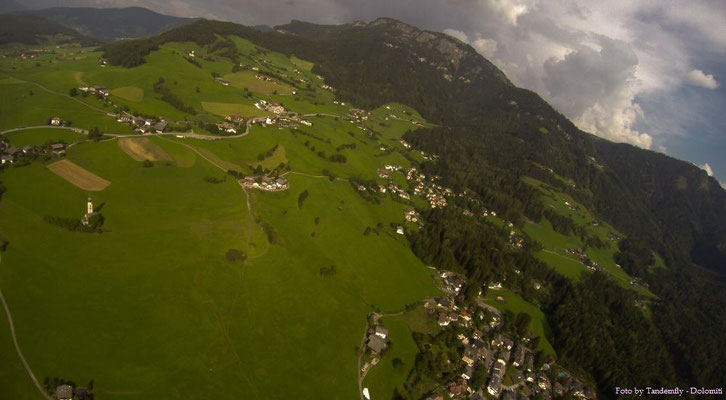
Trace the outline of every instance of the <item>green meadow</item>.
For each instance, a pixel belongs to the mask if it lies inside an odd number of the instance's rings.
[[[33,129],[26,129],[5,134],[5,136],[11,144],[17,147],[28,146],[42,146],[50,142],[54,142],[61,141],[69,144],[81,141],[86,139],[86,135],[80,134],[70,130],[55,128],[37,128]]]
[[[382,134],[379,141],[343,119],[323,114],[347,115],[350,105],[333,104],[334,94],[321,88],[307,61],[259,49],[249,42],[234,39],[246,62],[268,72],[304,77],[314,85],[290,97],[291,87],[258,80],[251,71],[232,73],[232,63],[189,43],[168,44],[147,56],[147,63],[132,70],[97,64],[100,53],[71,46],[37,58],[39,64],[0,59],[0,129],[45,125],[50,117],[59,116],[84,129],[96,127],[108,133],[132,134],[131,128],[115,121],[116,106],[169,120],[219,122],[226,114],[266,115],[252,105],[259,98],[283,103],[287,109],[307,114],[314,126],[296,129],[254,126],[246,137],[213,141],[168,136],[148,138],[172,157],[147,167],[122,151],[115,138],[95,143],[72,131],[47,128],[28,129],[6,134],[12,145],[39,145],[58,140],[76,144],[67,151],[67,159],[112,183],[101,192],[87,193],[46,169],[41,162],[0,172],[0,179],[7,190],[0,204],[0,235],[11,242],[0,263],[0,284],[13,314],[20,345],[36,376],[69,379],[82,385],[93,378],[97,397],[106,399],[157,398],[254,398],[350,398],[357,395],[356,351],[370,311],[397,312],[410,304],[437,293],[430,271],[412,254],[407,241],[388,226],[402,222],[405,204],[386,198],[378,206],[364,199],[346,180],[352,177],[375,178],[377,169],[388,163],[410,165],[398,140],[421,116],[402,105],[391,105],[412,114],[405,120],[385,120],[387,110],[374,110],[368,124]],[[417,350],[410,332],[427,325],[424,317],[407,315],[385,318],[395,345],[384,361],[366,380],[378,397],[390,396],[412,368]],[[2,394],[18,398],[37,397],[12,347],[5,320],[0,331]],[[269,170],[282,163],[290,164],[290,190],[272,193],[244,189],[225,171],[230,169],[246,173],[258,164]],[[89,195],[106,220],[101,234],[71,232],[45,222],[44,216],[81,218]],[[152,87],[161,78],[173,94],[196,111],[192,114],[177,109],[156,97]],[[89,96],[69,97],[70,89],[82,85],[105,85],[111,92],[108,102]],[[246,259],[229,261],[225,254],[232,248],[244,252]],[[229,77],[233,84],[226,87],[214,81],[211,72]],[[186,49],[195,49],[200,68],[186,61]],[[367,226],[386,225],[378,235],[362,235]],[[343,154],[346,162],[332,162],[328,156]],[[378,149],[383,141],[395,151],[384,153]],[[301,207],[297,199],[304,190],[309,194]],[[332,180],[322,174],[325,169],[342,179]],[[392,358],[403,360],[393,372]],[[335,274],[320,274],[334,265]]]
[[[624,236],[608,224],[593,217],[585,207],[567,194],[557,190],[533,178],[523,177],[525,182],[539,189],[544,205],[554,210],[559,214],[571,218],[577,225],[585,226],[589,234],[600,238],[606,247],[598,248],[591,246],[586,248],[586,254],[617,282],[623,287],[631,288],[640,294],[647,297],[655,296],[643,287],[631,285],[631,277],[615,263],[614,258],[617,251],[617,242],[612,240],[611,236]],[[534,255],[563,275],[576,281],[580,280],[592,273],[576,256],[566,252],[567,249],[577,249],[586,247],[580,237],[573,235],[564,235],[555,231],[548,219],[544,218],[538,223],[527,223],[523,229],[526,234],[543,245],[543,250]]]
[[[532,317],[528,326],[528,330],[535,336],[540,337],[538,348],[551,355],[555,355],[555,352],[550,342],[551,334],[551,329],[543,312],[534,305],[528,302],[516,294],[504,288],[500,290],[488,290],[485,298],[485,302],[501,311],[509,311],[515,314],[522,313],[526,313]],[[503,303],[495,298],[500,296],[503,298]]]

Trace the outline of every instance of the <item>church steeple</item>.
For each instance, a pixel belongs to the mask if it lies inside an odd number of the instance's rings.
[[[87,214],[92,214],[94,211],[92,200],[89,196],[87,203]]]

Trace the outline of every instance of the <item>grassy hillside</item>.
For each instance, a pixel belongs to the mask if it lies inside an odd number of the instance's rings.
[[[59,116],[86,130],[95,127],[114,135],[132,135],[131,127],[115,121],[115,112],[121,108],[178,121],[220,122],[230,112],[262,114],[252,105],[258,98],[281,102],[289,109],[308,113],[313,126],[296,129],[254,125],[246,137],[212,141],[162,136],[133,141],[110,136],[97,144],[72,131],[40,127],[6,134],[12,145],[39,145],[58,140],[76,144],[67,150],[67,159],[111,184],[99,192],[85,192],[47,169],[45,162],[0,171],[0,179],[8,190],[2,198],[0,235],[12,242],[2,260],[0,284],[12,310],[22,348],[37,377],[59,377],[81,383],[94,379],[98,398],[204,398],[214,389],[220,398],[349,398],[356,395],[356,352],[370,311],[397,311],[436,292],[430,272],[409,250],[408,242],[388,225],[402,222],[405,205],[386,197],[378,205],[365,200],[347,180],[352,177],[375,178],[377,169],[388,163],[410,165],[398,140],[422,118],[414,110],[391,103],[386,110],[406,110],[412,117],[388,124],[382,110],[373,111],[365,129],[380,129],[380,139],[343,119],[351,107],[333,103],[333,93],[318,88],[304,89],[298,98],[253,87],[223,86],[213,80],[211,73],[232,74],[233,63],[196,48],[201,68],[184,60],[187,43],[171,43],[150,54],[148,63],[132,71],[115,67],[101,67],[93,50],[69,46],[39,57],[38,64],[10,58],[0,61],[2,87],[0,129],[46,125],[48,117]],[[276,193],[243,190],[226,172],[227,168],[249,173],[253,167],[275,168],[288,162],[290,190]],[[46,216],[81,218],[88,195],[105,218],[102,234],[73,233],[43,221]],[[319,82],[305,61],[271,53],[256,56],[250,43],[239,41],[239,49],[271,71],[294,73]],[[153,85],[162,76],[174,94],[193,107],[196,114],[185,113],[154,96]],[[403,324],[393,337],[411,368],[415,352],[409,330]],[[112,91],[108,99],[69,95],[71,89],[82,85],[104,85]],[[1,376],[24,376],[10,352],[8,362],[0,365]],[[27,392],[21,379],[14,385],[3,385],[3,397]],[[243,261],[227,261],[228,250],[237,248],[248,257]],[[155,149],[153,167],[144,167],[145,149]],[[378,235],[362,235],[366,227],[385,226]],[[344,154],[346,162],[331,162],[326,156]],[[403,369],[397,378],[383,385],[395,385],[406,376]],[[321,269],[336,266],[334,275],[321,275]],[[302,207],[297,200],[303,190],[309,194]],[[334,181],[323,175],[324,169],[339,177]],[[396,151],[381,152],[382,142]]]
[[[10,304],[23,350],[37,377],[60,377],[82,383],[94,379],[98,398],[206,398],[212,393],[218,398],[348,398],[357,397],[356,354],[370,312],[396,312],[437,292],[429,271],[411,251],[407,237],[396,234],[393,226],[404,223],[403,210],[413,205],[426,212],[429,203],[418,195],[408,200],[351,185],[357,178],[387,184],[376,172],[386,164],[408,167],[426,160],[422,152],[406,149],[399,140],[423,134],[418,127],[434,127],[409,105],[385,102],[365,112],[366,119],[355,120],[349,115],[357,105],[345,101],[315,73],[316,64],[305,58],[271,51],[240,37],[213,36],[204,40],[159,42],[145,54],[145,63],[130,69],[99,63],[100,51],[75,45],[60,46],[31,60],[20,57],[16,49],[4,49],[0,64],[0,130],[34,127],[5,134],[12,145],[42,145],[53,139],[75,144],[67,152],[67,160],[111,183],[101,191],[85,192],[49,170],[47,161],[0,171],[0,179],[7,190],[0,205],[0,235],[11,243],[0,264],[0,285]],[[595,220],[585,206],[563,190],[526,176],[515,184],[530,189],[549,211],[568,218],[608,245],[599,248],[589,245],[585,253],[622,286],[630,288],[630,277],[614,264],[615,245],[610,238],[620,233],[605,222]],[[386,398],[409,374],[417,350],[410,334],[426,325],[412,313],[384,318],[393,342],[391,352],[363,381],[377,398]],[[525,221],[516,230],[543,244],[536,256],[562,275],[579,282],[591,272],[566,249],[586,247],[582,236],[558,233],[550,220],[543,217],[539,222]],[[220,138],[209,129],[230,113],[249,117],[274,115],[254,106],[259,100],[281,103],[286,110],[303,114],[312,126],[250,125],[247,135]],[[539,348],[554,355],[548,319],[538,307],[511,291],[489,292],[489,303],[503,310],[528,313],[532,318],[528,329],[542,338]],[[80,219],[89,195],[105,218],[102,234],[71,232],[45,222],[45,216]],[[117,112],[164,118],[172,127],[168,133],[134,140],[117,136],[136,135],[130,126],[116,121]],[[258,166],[286,178],[291,188],[275,193],[242,188],[227,170],[250,176]],[[13,385],[0,385],[0,395],[14,398],[28,391],[10,354],[0,366],[0,376],[13,377]],[[87,141],[80,133],[43,127],[56,115],[83,129],[98,128],[108,135],[99,142]],[[482,217],[479,226],[504,232],[510,218],[502,211],[499,217]],[[103,85],[111,91],[106,99],[71,92],[81,85]],[[497,171],[458,169],[462,181],[476,182],[464,174],[490,175]],[[393,173],[390,181],[405,189],[412,189],[402,173]],[[511,198],[488,192],[485,201],[504,204]],[[462,216],[463,188],[459,200],[452,200],[451,212]],[[458,159],[468,151],[442,147],[431,150],[458,152]],[[239,259],[228,259],[230,249],[245,254]],[[0,334],[0,347],[9,348],[7,337]],[[522,260],[503,258],[502,266]],[[641,287],[634,287],[641,295],[652,295]],[[393,358],[401,359],[403,366],[393,367]],[[506,298],[503,303],[490,297],[498,294]],[[416,223],[405,227],[416,232]]]

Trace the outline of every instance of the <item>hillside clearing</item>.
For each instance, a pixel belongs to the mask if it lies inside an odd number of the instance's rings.
[[[135,102],[141,102],[144,97],[144,92],[141,88],[132,86],[127,86],[111,90],[111,94],[121,98],[127,100]]]
[[[70,161],[65,159],[48,165],[47,168],[51,171],[65,180],[81,189],[89,191],[102,191],[112,183],[98,176]]]

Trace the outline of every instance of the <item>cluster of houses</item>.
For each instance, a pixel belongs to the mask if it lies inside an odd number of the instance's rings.
[[[406,172],[406,177],[409,182],[414,188],[414,194],[416,195],[425,197],[432,208],[441,208],[447,206],[447,196],[453,196],[453,191],[449,188],[445,188],[442,186],[435,183],[437,177],[432,176],[427,179],[426,175],[419,172],[415,167],[411,167]]]
[[[106,97],[110,94],[110,92],[105,86],[95,85],[90,86],[86,85],[83,85],[78,88],[81,91],[85,93],[94,94],[99,96]]]
[[[263,100],[259,100],[258,102],[254,103],[254,106],[259,109],[274,113],[279,115],[285,112],[284,107],[280,104],[275,102]]]
[[[421,217],[420,215],[415,209],[411,208],[406,208],[404,211],[404,217],[407,222],[421,222]]]
[[[42,54],[51,53],[51,49],[41,48],[33,48],[29,49],[24,49],[20,55],[20,58],[24,60],[29,59],[35,59],[38,55]]]
[[[116,116],[116,121],[133,126],[135,131],[144,134],[148,134],[155,133],[159,134],[164,132],[168,126],[168,122],[162,118],[156,119],[149,119],[141,117],[137,117],[127,113],[121,113]]]
[[[532,343],[531,336],[528,332],[522,337],[509,337],[501,331],[503,316],[499,311],[485,303],[480,295],[476,299],[475,305],[459,307],[455,302],[466,282],[466,278],[444,270],[439,276],[442,284],[442,290],[447,296],[427,300],[424,306],[430,315],[438,315],[439,325],[443,328],[456,326],[459,353],[458,368],[459,375],[448,383],[441,382],[449,398],[463,398],[480,400],[489,398],[508,399],[522,399],[539,398],[548,400],[557,397],[568,396],[581,399],[596,399],[595,392],[584,387],[582,383],[553,362],[536,362],[536,355],[528,346]],[[474,387],[474,377],[482,375],[483,368],[485,379]],[[501,289],[501,283],[492,283],[487,286],[491,290]],[[427,398],[431,400],[443,400],[445,395],[440,394]]]
[[[67,144],[59,142],[51,144],[48,146],[30,146],[26,145],[21,148],[11,145],[4,141],[0,141],[0,163],[5,166],[10,165],[27,158],[41,155],[60,156],[64,155]]]
[[[289,183],[285,178],[281,176],[276,178],[265,176],[249,176],[240,180],[239,182],[242,186],[246,188],[257,189],[267,191],[278,191],[287,190],[289,187]]]
[[[593,260],[589,258],[587,254],[584,249],[580,248],[576,249],[570,249],[569,247],[566,251],[567,253],[575,256],[589,269],[593,271],[599,270],[600,268],[599,264]]]
[[[349,110],[348,114],[345,119],[354,124],[358,124],[358,128],[365,130],[366,128],[362,124],[368,121],[370,112],[362,109],[357,108],[353,108]]]

